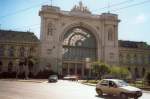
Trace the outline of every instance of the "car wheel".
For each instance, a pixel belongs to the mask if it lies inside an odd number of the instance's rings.
[[[120,96],[121,99],[128,99],[128,97],[125,93],[121,93]]]
[[[134,97],[134,99],[138,99],[138,97]]]
[[[97,94],[100,96],[104,95],[103,94],[102,90],[100,89],[96,89]]]

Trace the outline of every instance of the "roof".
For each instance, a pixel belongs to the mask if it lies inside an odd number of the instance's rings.
[[[127,41],[119,40],[119,47],[133,48],[150,48],[150,44],[149,46],[146,42],[141,42],[131,41]]]
[[[9,42],[7,41],[12,42],[39,42],[39,39],[33,34],[35,33],[29,32],[16,31],[6,30],[0,30],[0,42]]]

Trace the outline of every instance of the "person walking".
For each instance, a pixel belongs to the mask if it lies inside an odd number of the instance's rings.
[[[18,76],[20,72],[19,59],[16,59],[16,64],[15,62],[16,66],[16,79],[18,79]]]
[[[29,63],[28,58],[25,58],[24,63],[24,72],[26,81],[28,78],[29,80],[28,74],[29,76],[29,72],[28,63]]]

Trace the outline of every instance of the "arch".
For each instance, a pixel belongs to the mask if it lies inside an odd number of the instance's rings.
[[[136,67],[134,68],[135,78],[139,78],[139,69]]]
[[[15,54],[15,48],[12,46],[10,46],[9,50],[8,48],[8,53],[9,57],[13,57]]]
[[[78,22],[80,23],[76,23],[70,24],[67,26],[66,27],[63,31],[59,36],[59,39],[62,43],[65,33],[70,29],[76,27],[80,27],[85,29],[89,31],[93,34],[96,39],[97,46],[99,46],[99,43],[101,39],[99,38],[97,37],[99,37],[97,32],[96,29],[95,29],[91,26],[82,22]]]
[[[76,28],[72,28],[65,33],[63,43],[63,48],[67,51],[64,54],[65,57],[64,58],[68,56],[68,58],[75,59],[75,57],[78,57],[78,59],[82,59],[83,60],[88,57],[93,59],[97,59],[97,48],[96,39],[93,34],[89,31],[86,30],[86,29],[79,27],[74,27]]]
[[[20,55],[20,57],[24,57],[25,55],[25,48],[23,47],[21,47],[19,51]]]
[[[13,67],[13,63],[10,61],[8,64],[8,72],[12,72]]]
[[[3,65],[2,61],[0,61],[0,73],[2,71],[2,67]]]
[[[142,77],[144,77],[146,72],[146,70],[143,66],[142,71],[141,75],[142,73]]]
[[[4,50],[5,50],[4,46],[0,46],[0,56],[4,56]]]
[[[99,36],[97,32],[94,28],[87,24],[80,22],[78,23],[74,23],[66,26],[62,32],[61,32],[59,36],[59,40],[62,44],[63,51],[62,56],[63,59],[62,64],[63,62],[62,71],[63,75],[70,74],[70,73],[74,73],[76,75],[84,75],[84,69],[85,71],[84,64],[85,63],[83,63],[86,58],[90,58],[94,61],[95,60],[97,60],[98,56],[98,49],[100,45],[99,43],[100,41]]]

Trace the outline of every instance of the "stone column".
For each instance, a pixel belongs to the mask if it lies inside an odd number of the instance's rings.
[[[77,75],[77,64],[75,64],[75,75]]]
[[[84,64],[82,62],[82,68],[81,66],[82,70],[82,74],[81,74],[83,79],[84,75]]]
[[[67,67],[68,69],[67,74],[70,74],[70,67],[68,62]]]

